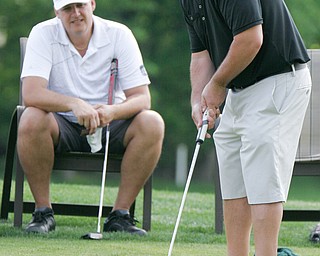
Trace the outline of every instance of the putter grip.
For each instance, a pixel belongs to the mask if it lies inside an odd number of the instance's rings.
[[[198,129],[197,140],[196,138],[196,143],[198,143],[202,144],[204,142],[206,133],[207,133],[208,125],[208,110],[206,110],[203,115],[202,124],[200,128]]]

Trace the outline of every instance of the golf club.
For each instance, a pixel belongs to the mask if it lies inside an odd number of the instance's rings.
[[[100,240],[104,237],[103,236],[101,232],[101,221],[103,206],[103,202],[105,185],[106,175],[108,156],[109,140],[110,134],[109,123],[106,127],[106,139],[105,150],[103,168],[101,184],[101,189],[99,206],[98,217],[97,232],[90,233],[84,234],[86,235],[81,236],[81,238],[86,239],[96,240]],[[116,80],[117,72],[117,67],[118,63],[117,59],[113,59],[111,65],[111,69],[110,82],[108,94],[108,104],[112,106],[114,99],[114,92]]]
[[[187,194],[190,184],[193,173],[197,158],[200,147],[200,145],[204,142],[208,127],[208,119],[207,121],[208,115],[208,110],[206,110],[203,115],[202,124],[202,125],[198,130],[198,132],[196,140],[196,145],[191,164],[188,176],[183,195],[179,211],[174,230],[169,249],[168,256],[171,256],[179,224],[186,199]]]

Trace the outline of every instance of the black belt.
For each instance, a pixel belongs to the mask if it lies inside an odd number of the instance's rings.
[[[293,71],[293,66],[295,70],[301,70],[307,67],[307,64],[305,63],[295,63],[292,65],[288,66],[287,65],[281,73],[285,73]]]
[[[279,74],[301,70],[307,67],[307,63],[294,63],[294,64],[286,66],[283,70],[277,73],[278,74]],[[249,86],[241,87],[242,86],[238,87],[236,87],[230,88],[234,91],[240,91],[250,86],[249,84]],[[256,81],[255,83],[265,78],[266,77],[262,78]],[[293,69],[294,67],[294,71]],[[276,75],[275,73],[274,75]]]

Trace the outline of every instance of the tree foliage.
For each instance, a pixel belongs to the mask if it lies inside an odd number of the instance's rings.
[[[154,109],[161,113],[166,123],[166,133],[163,152],[159,165],[161,169],[174,170],[176,146],[180,143],[186,143],[192,152],[196,130],[191,119],[189,99],[190,97],[189,64],[190,55],[188,38],[181,10],[178,1],[166,0],[125,0],[109,1],[96,0],[97,6],[95,14],[99,16],[126,24],[133,32],[138,40],[151,81],[152,105]],[[9,121],[12,112],[18,101],[19,85],[19,37],[28,35],[33,25],[54,16],[52,0],[0,0],[0,121],[0,155],[5,152]],[[320,4],[319,0],[285,0],[308,47],[320,48],[320,29],[319,22]],[[208,146],[203,150],[210,150]],[[205,157],[200,155],[200,159]]]

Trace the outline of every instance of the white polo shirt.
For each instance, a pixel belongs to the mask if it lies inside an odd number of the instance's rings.
[[[94,29],[92,37],[89,43],[88,49],[84,57],[81,56],[70,41],[60,20],[57,17],[35,25],[29,35],[21,78],[29,76],[36,76],[44,78],[48,81],[48,88],[58,93],[83,99],[92,105],[100,103],[107,103],[110,74],[111,62],[113,58],[118,58],[118,67],[117,88],[115,94],[115,104],[122,102],[125,98],[123,91],[132,88],[151,83],[144,67],[143,61],[139,47],[130,29],[124,25],[119,23],[107,20],[94,16]],[[65,115],[72,121],[77,122],[72,112],[60,113]]]

